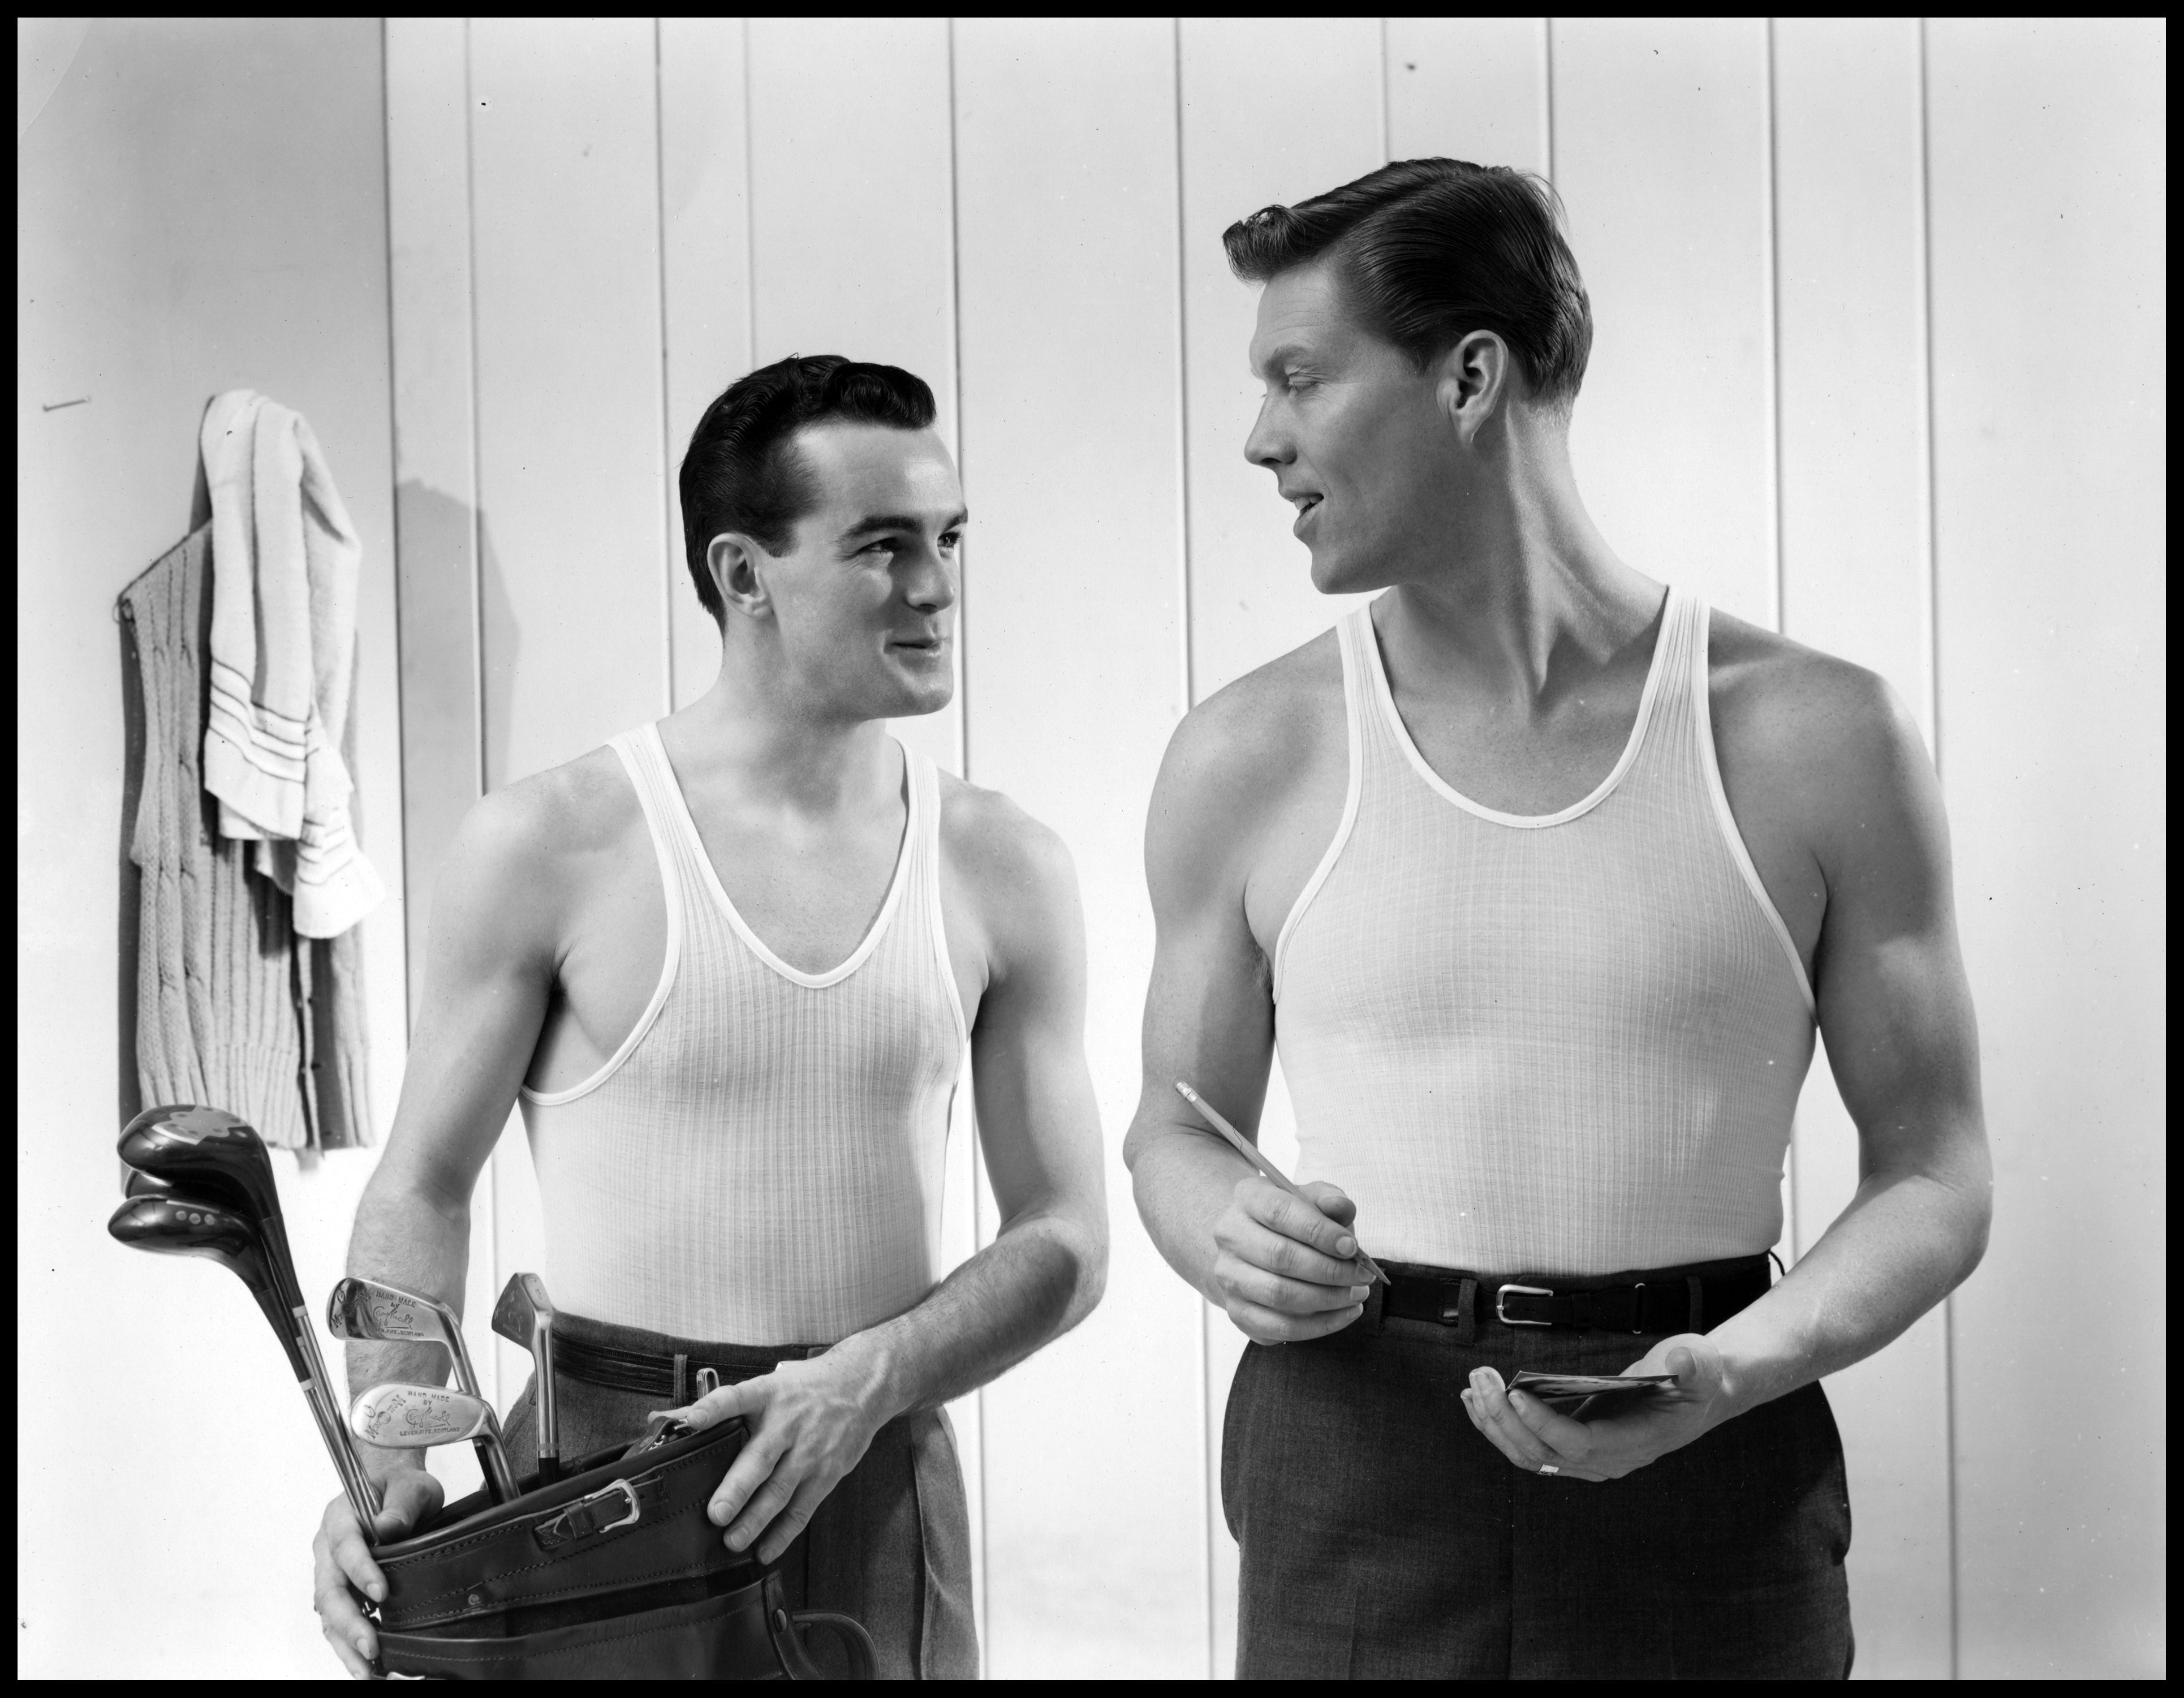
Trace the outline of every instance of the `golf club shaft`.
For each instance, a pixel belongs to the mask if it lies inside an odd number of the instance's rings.
[[[321,1387],[309,1378],[298,1382],[343,1486],[343,1490],[368,1543],[373,1542],[378,1500],[376,1491],[351,1448],[345,1442],[346,1435],[330,1422]]]
[[[307,1310],[299,1302],[291,1310],[292,1328],[312,1377],[306,1388],[319,1415],[337,1465],[350,1490],[353,1505],[360,1501],[365,1507],[359,1518],[368,1542],[371,1540],[381,1502],[379,1494],[355,1449],[342,1417]]]
[[[551,1321],[539,1329],[536,1382],[539,1481],[542,1485],[553,1483],[560,1477],[560,1465],[558,1452],[558,1416],[555,1392],[554,1348]]]
[[[511,1501],[518,1494],[517,1486],[498,1431],[491,1434],[481,1434],[472,1441],[489,1494],[496,1504]],[[475,1397],[483,1395],[461,1333],[460,1323],[448,1317],[448,1347],[459,1388]]]

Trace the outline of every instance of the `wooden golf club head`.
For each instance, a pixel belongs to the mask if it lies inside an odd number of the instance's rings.
[[[131,1120],[118,1141],[118,1153],[125,1165],[153,1178],[181,1182],[200,1194],[230,1197],[239,1211],[256,1217],[270,1248],[292,1284],[292,1261],[288,1251],[278,1192],[268,1150],[256,1131],[240,1118],[219,1109],[188,1105],[164,1105],[143,1111]]]
[[[481,1398],[446,1388],[392,1382],[369,1388],[354,1400],[348,1416],[349,1430],[359,1439],[382,1448],[415,1449],[469,1441],[482,1436],[499,1438],[499,1426],[492,1406]]]
[[[197,1256],[219,1261],[242,1281],[275,1327],[299,1380],[309,1380],[310,1372],[297,1347],[280,1279],[254,1221],[225,1199],[205,1197],[177,1185],[166,1193],[126,1198],[109,1220],[109,1233],[121,1243],[153,1253]]]

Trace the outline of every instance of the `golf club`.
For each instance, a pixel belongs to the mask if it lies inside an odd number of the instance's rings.
[[[238,1117],[215,1109],[176,1103],[148,1109],[131,1120],[118,1142],[120,1159],[148,1180],[185,1186],[191,1193],[223,1204],[253,1229],[266,1254],[276,1289],[291,1317],[285,1330],[309,1368],[308,1391],[318,1405],[321,1422],[348,1457],[348,1472],[361,1482],[368,1479],[343,1426],[339,1406],[297,1277],[270,1155],[255,1130]],[[372,1523],[363,1523],[369,1539]]]
[[[306,1397],[357,1518],[369,1539],[379,1505],[376,1494],[339,1423],[328,1419],[332,1396],[313,1380],[314,1366],[298,1345],[283,1293],[261,1238],[246,1215],[223,1203],[194,1196],[178,1189],[167,1196],[144,1196],[125,1200],[110,1220],[109,1232],[119,1243],[153,1253],[200,1256],[220,1262],[243,1282],[273,1327]]]
[[[557,1315],[538,1275],[521,1271],[511,1276],[495,1307],[492,1322],[494,1332],[527,1349],[535,1361],[534,1385],[539,1483],[549,1484],[560,1478],[554,1380],[553,1327]]]
[[[471,1397],[482,1397],[482,1390],[464,1341],[460,1321],[451,1308],[438,1300],[380,1282],[351,1276],[337,1282],[328,1301],[327,1329],[336,1338],[354,1342],[393,1342],[440,1344],[450,1353],[459,1388]],[[505,1503],[516,1495],[515,1483],[497,1432],[476,1435],[475,1444],[488,1489],[495,1503]]]
[[[499,1442],[499,1428],[493,1407],[482,1398],[448,1388],[391,1382],[369,1388],[354,1399],[348,1415],[349,1431],[368,1444],[388,1449],[421,1449],[484,1438]]]

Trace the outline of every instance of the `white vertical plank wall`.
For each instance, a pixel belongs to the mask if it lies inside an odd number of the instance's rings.
[[[1257,399],[1245,364],[1255,297],[1227,273],[1220,231],[1265,203],[1296,200],[1396,159],[1442,153],[1548,173],[1565,201],[1597,329],[1573,445],[1595,517],[1635,565],[1886,677],[1935,746],[1949,795],[2002,1183],[1994,1251],[1953,1307],[1830,1385],[1850,1462],[1861,1677],[2161,1672],[2162,737],[2162,276],[2161,25],[1825,20],[1368,20],[1052,21],[671,19],[538,24],[388,20],[387,118],[411,983],[437,857],[470,800],[701,693],[718,666],[717,636],[687,583],[672,474],[703,405],[752,363],[821,350],[905,365],[933,384],[972,506],[956,706],[898,730],[950,768],[1010,795],[1069,843],[1085,896],[1092,977],[1088,1042],[1112,1159],[1136,1095],[1136,1022],[1151,944],[1139,844],[1154,768],[1183,710],[1334,622],[1265,473],[1240,456]],[[972,1503],[987,1672],[1001,1675],[1225,1676],[1234,1662],[1235,1556],[1217,1503],[1220,1416],[1241,1340],[1162,1267],[1109,1161],[1114,1262],[1106,1305],[1078,1333],[955,1409]],[[1801,1105],[1782,1252],[1809,1248],[1856,1186],[1855,1135],[1820,1058]],[[505,1272],[538,1256],[534,1184],[521,1137],[506,1139],[478,1201],[473,1326]],[[950,1152],[950,1260],[992,1233],[965,1109]],[[1278,1073],[1261,1121],[1270,1152],[1293,1160],[1295,1129]],[[2074,1269],[2129,1295],[2087,1307]]]
[[[660,19],[658,35],[662,330],[665,402],[663,456],[667,487],[665,557],[669,615],[672,707],[680,709],[705,692],[716,678],[721,657],[719,629],[698,598],[688,566],[677,477],[683,454],[705,408],[731,382],[751,368],[752,308],[746,40],[742,20],[715,18]]]
[[[1145,803],[1162,751],[1183,712],[1180,380],[1173,40],[1165,20],[1046,24],[964,19],[956,25],[955,61],[964,473],[971,506],[970,777],[1005,792],[1061,835],[1072,852],[1084,897],[1089,945],[1089,1046],[1106,1133],[1110,1196],[1128,1194],[1119,1147],[1134,1100],[1141,991],[1151,960],[1152,926],[1139,864]],[[988,1390],[985,1444],[989,1673],[999,1676],[1155,1676],[1203,1662],[1206,1612],[1202,1544],[1195,1536],[1206,1476],[1194,1431],[1201,1391],[1196,1299],[1175,1279],[1119,1214],[1106,1299],[1086,1326]]]
[[[1966,1677],[2161,1676],[2165,1671],[2165,24],[1930,20],[1926,27],[1940,740],[1957,846],[1958,910],[1983,1025],[1986,1099],[1997,1161],[1997,1221],[1988,1264],[1959,1293],[1954,1370],[1960,1673]]]
[[[1795,639],[1872,667],[1889,681],[1931,740],[1932,623],[1925,366],[1922,154],[1917,24],[1908,20],[1780,20],[1774,25],[1782,628]],[[1826,1382],[1843,1433],[1856,1534],[1849,1574],[1860,1668],[1925,1678],[1950,1672],[1951,1618],[1945,1311],[1934,1311],[1890,1348]],[[1823,1044],[1799,1104],[1794,1153],[1793,1254],[1802,1254],[1850,1201],[1859,1179],[1856,1131],[1836,1090]]]

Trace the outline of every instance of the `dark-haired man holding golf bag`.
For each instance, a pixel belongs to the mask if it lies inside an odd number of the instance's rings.
[[[1097,1120],[1081,1043],[1084,956],[1073,872],[1058,840],[1001,797],[948,778],[887,734],[887,718],[935,712],[950,700],[963,499],[924,383],[894,368],[795,356],[739,380],[708,410],[681,469],[688,557],[700,597],[722,625],[723,665],[716,687],[682,712],[484,799],[468,818],[437,881],[425,1000],[390,1145],[359,1209],[349,1271],[456,1304],[465,1287],[471,1187],[520,1093],[544,1204],[545,1277],[510,1319],[556,1353],[560,1455],[572,1459],[640,1437],[650,1412],[676,1407],[697,1427],[740,1416],[751,1434],[710,1504],[729,1547],[780,1566],[794,1606],[849,1613],[871,1630],[883,1675],[976,1673],[963,1492],[942,1404],[989,1380],[1081,1319],[1102,1289],[1106,1237]],[[981,1148],[1003,1220],[995,1241],[943,1282],[936,1269],[944,1142],[965,1042],[973,1058]],[[379,1595],[384,1581],[346,1500],[330,1505],[316,1548],[316,1600],[327,1636],[353,1672],[365,1673],[376,1640],[354,1591]],[[387,1498],[382,1539],[414,1528],[441,1496],[411,1452],[373,1453]],[[352,1344],[352,1382],[443,1377],[437,1346]],[[533,1470],[533,1425],[521,1399],[504,1426],[515,1474]]]

